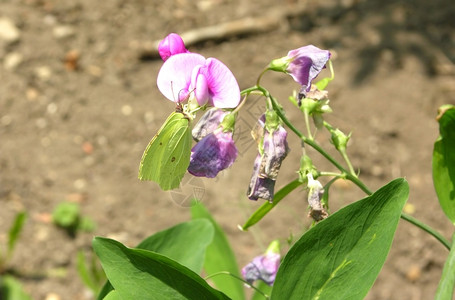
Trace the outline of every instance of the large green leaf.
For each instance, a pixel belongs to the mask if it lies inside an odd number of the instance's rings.
[[[116,291],[123,300],[136,300],[145,299],[149,300],[176,299],[229,299],[227,296],[211,287],[198,275],[186,267],[167,257],[151,251],[139,249],[132,249],[126,247],[117,241],[105,238],[96,237],[93,241],[93,246],[95,251],[100,259],[107,276]],[[163,289],[163,286],[168,287],[168,289]]]
[[[440,135],[434,145],[433,158],[433,179],[434,185],[441,207],[449,219],[455,224],[455,106],[444,106],[440,108],[440,113],[438,117],[438,121],[440,126]]]
[[[206,258],[204,264],[204,268],[207,274],[210,275],[220,272],[226,271],[238,277],[240,277],[239,269],[233,252],[227,239],[227,238],[222,229],[213,218],[206,208],[200,203],[192,204],[191,210],[192,218],[197,220],[201,218],[209,220],[215,229],[215,234],[212,243],[207,247]],[[233,299],[238,300],[245,299],[243,285],[241,281],[230,276],[224,275],[219,275],[211,278],[211,279],[219,289]]]
[[[402,209],[408,197],[409,189],[407,182],[403,179],[396,179],[380,189],[372,195],[345,207],[319,223],[304,234],[295,245],[291,248],[280,266],[272,292],[271,299],[350,299],[363,299],[373,284],[383,265],[390,248]]]
[[[167,256],[197,273],[201,272],[204,261],[205,254],[207,246],[212,242],[214,234],[214,229],[210,221],[200,219],[182,223],[162,231],[158,232],[147,238],[138,245],[137,248],[153,251]],[[97,299],[101,300],[112,290],[112,286],[108,283],[103,288]],[[165,290],[167,287],[163,287]]]

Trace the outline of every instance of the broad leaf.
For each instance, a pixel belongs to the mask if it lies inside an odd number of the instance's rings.
[[[116,241],[104,238],[96,237],[93,241],[93,246],[95,251],[100,259],[107,276],[116,291],[123,300],[136,300],[145,299],[149,300],[176,299],[229,299],[227,296],[211,287],[198,275],[186,267],[167,257],[157,253],[145,250],[128,248]],[[164,290],[163,285],[169,288]]]
[[[183,113],[179,112],[173,112],[164,123],[157,134],[153,138],[145,150],[142,157],[139,169],[139,179],[155,181],[164,190],[168,190],[178,188],[183,177],[189,165],[190,160],[192,139],[189,125],[189,121]]]
[[[402,209],[408,197],[409,189],[407,182],[403,179],[396,179],[380,189],[372,195],[345,207],[319,223],[305,233],[289,251],[285,257],[278,271],[272,292],[271,299],[350,299],[363,299],[373,284],[383,265],[390,248],[395,233]]]
[[[440,108],[440,113],[438,117],[440,128],[440,135],[434,145],[433,158],[433,180],[435,189],[441,206],[444,212],[454,225],[455,223],[455,106],[444,106]]]
[[[147,238],[138,245],[137,248],[153,251],[165,255],[195,272],[200,273],[203,265],[207,246],[212,242],[214,234],[214,228],[210,222],[206,220],[195,220],[179,224],[165,230],[158,232]],[[97,299],[102,299],[113,289],[108,281],[100,293]],[[164,285],[163,289],[168,288]]]
[[[202,218],[210,221],[215,229],[215,233],[213,241],[207,248],[206,256],[204,264],[204,268],[208,276],[219,272],[226,271],[240,278],[240,273],[236,259],[225,234],[223,230],[217,222],[213,218],[205,207],[200,203],[197,202],[192,205],[191,210],[192,218],[197,220],[197,219]],[[220,275],[209,278],[215,283],[216,287],[229,296],[230,298],[238,300],[245,299],[244,291],[242,282],[228,275]]]

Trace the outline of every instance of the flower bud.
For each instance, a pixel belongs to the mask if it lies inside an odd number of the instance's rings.
[[[245,280],[251,284],[257,280],[261,280],[270,286],[273,285],[280,263],[281,257],[279,251],[279,242],[275,239],[270,245],[264,255],[258,256],[256,257],[242,269],[242,275],[245,279]]]
[[[171,33],[164,39],[159,43],[158,47],[158,51],[163,61],[166,61],[170,56],[181,53],[186,53],[190,52],[185,48],[185,45],[182,39],[178,34],[172,33]]]
[[[345,135],[342,131],[337,128],[336,129],[331,126],[327,123],[324,123],[325,127],[328,129],[331,134],[331,141],[337,150],[341,152],[345,152],[347,147],[347,144],[351,136],[351,132],[349,135]]]

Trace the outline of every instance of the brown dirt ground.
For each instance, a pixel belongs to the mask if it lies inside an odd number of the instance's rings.
[[[132,1],[106,1],[9,0],[0,2],[0,17],[11,19],[20,32],[20,39],[13,43],[0,42],[0,243],[5,244],[7,229],[17,211],[25,209],[30,215],[10,266],[26,274],[21,280],[34,299],[45,299],[54,293],[62,299],[92,299],[77,275],[75,268],[77,250],[89,251],[93,235],[113,237],[131,246],[156,231],[189,219],[187,203],[181,201],[179,194],[160,191],[156,184],[137,180],[138,164],[144,148],[173,108],[173,103],[162,98],[154,82],[162,62],[158,60],[141,60],[132,45],[137,41],[150,41],[162,38],[170,32],[179,32],[260,14],[289,5],[307,5],[305,14],[282,22],[284,26],[269,32],[207,42],[190,47],[191,51],[218,58],[230,67],[243,88],[253,85],[258,74],[271,59],[286,55],[287,51],[310,43],[333,51],[336,80],[329,87],[334,112],[327,120],[346,132],[353,131],[349,152],[355,167],[361,169],[361,177],[373,191],[398,176],[406,177],[411,187],[409,204],[415,208],[413,215],[437,229],[449,238],[453,230],[441,211],[432,187],[431,168],[432,145],[437,135],[436,110],[443,103],[455,104],[455,73],[452,63],[455,59],[455,8],[450,0],[422,1],[310,1],[303,3],[271,1],[208,0]],[[259,99],[241,113],[239,148],[240,154],[237,163],[214,180],[203,179],[191,183],[202,189],[204,202],[226,231],[242,266],[273,239],[286,239],[291,233],[297,236],[309,225],[305,191],[295,191],[251,232],[241,232],[237,228],[260,203],[248,201],[245,196],[255,154],[248,132],[263,106]],[[401,220],[387,263],[366,299],[431,299],[435,292],[447,251],[435,239]],[[83,213],[96,221],[97,229],[92,233],[80,233],[73,239],[47,221],[55,205],[64,200],[80,202]],[[291,120],[299,127],[304,128],[300,115],[285,99],[297,85],[289,78],[278,74],[269,74],[262,81],[283,103]],[[355,186],[338,184],[332,192],[331,207],[335,209],[365,196]],[[277,186],[282,186],[294,178],[300,152],[298,140],[290,138],[291,154],[284,162]],[[77,70],[65,65],[65,56],[71,51],[78,51]],[[314,161],[321,170],[334,170],[317,155],[313,153]],[[6,65],[12,54],[22,56],[19,65]],[[320,134],[318,141],[329,148],[326,134]],[[192,194],[192,187],[184,186],[180,195]],[[49,274],[41,279],[33,277],[38,272]]]

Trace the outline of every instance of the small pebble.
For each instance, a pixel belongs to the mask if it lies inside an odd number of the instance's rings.
[[[50,114],[55,114],[57,112],[58,108],[56,104],[52,102],[53,103],[49,103],[47,107],[47,112]]]
[[[129,105],[123,105],[121,109],[122,114],[126,116],[130,116],[132,113],[132,107]]]
[[[12,117],[9,115],[5,115],[0,119],[0,123],[4,126],[5,126],[5,127],[10,125],[12,121]]]
[[[408,269],[406,275],[406,277],[409,281],[414,282],[418,280],[421,276],[422,275],[422,271],[420,267],[417,265],[411,265]]]
[[[74,181],[73,185],[76,189],[81,190],[83,190],[86,186],[86,181],[83,179],[78,179]]]
[[[19,40],[21,34],[20,30],[16,27],[12,20],[8,18],[4,17],[0,18],[0,40],[2,40],[8,43],[13,43]]]
[[[50,293],[46,295],[45,300],[61,300],[61,298],[58,294],[54,293]]]
[[[75,29],[71,26],[63,25],[58,26],[54,27],[53,32],[54,37],[58,39],[61,39],[70,37],[75,35]]]
[[[52,74],[52,72],[50,68],[46,66],[39,66],[41,67],[37,67],[34,71],[36,76],[40,79],[44,81],[45,81],[49,80]]]
[[[11,52],[6,55],[4,59],[3,65],[6,70],[11,71],[15,70],[22,62],[23,61],[23,57],[22,54],[15,52]]]

